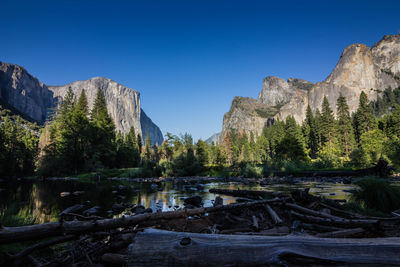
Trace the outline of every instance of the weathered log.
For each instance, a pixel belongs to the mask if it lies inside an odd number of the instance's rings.
[[[315,224],[301,223],[300,227],[304,229],[321,232],[330,232],[344,230],[343,228],[330,226]]]
[[[259,226],[258,222],[257,217],[253,215],[252,218],[252,227],[257,231],[259,230]]]
[[[126,264],[127,260],[126,261],[126,256],[121,254],[107,253],[103,255],[102,254],[101,260],[102,262],[113,265],[114,266],[122,266]]]
[[[236,232],[236,234],[243,235],[253,235],[272,236],[280,236],[287,235],[290,233],[290,229],[286,226],[280,226],[278,227],[273,228],[265,230],[264,230],[257,232]]]
[[[201,234],[172,232],[152,229],[148,229],[136,235],[134,242],[128,247],[128,266],[207,266],[211,264],[217,266],[263,266],[275,264],[280,265],[287,265],[330,264],[334,265],[353,264],[362,266],[366,264],[385,266],[400,266],[400,238],[352,239],[340,239],[318,238],[307,236],[296,236],[292,235],[280,237],[233,235]]]
[[[330,232],[325,233],[321,233],[314,235],[317,237],[336,238],[342,238],[353,237],[354,235],[358,235],[365,232],[366,231],[362,228],[351,228],[353,229],[348,229]]]
[[[251,198],[267,197],[275,196],[277,195],[273,192],[264,191],[246,190],[239,190],[221,189],[209,189],[209,191],[210,193],[226,195],[238,197],[248,197],[246,198],[253,197]]]
[[[76,238],[76,236],[70,235],[66,235],[68,236],[64,236],[49,240],[44,241],[33,245],[28,247],[13,255],[8,255],[9,258],[14,261],[13,264],[15,266],[19,266],[20,261],[34,251],[38,249],[40,249],[48,247],[57,244],[63,243],[72,240]]]
[[[170,219],[185,218],[189,216],[198,215],[225,210],[243,208],[288,200],[284,198],[281,199],[277,198],[270,200],[263,200],[244,203],[237,203],[228,205],[204,208],[204,207],[193,209],[185,209],[174,211],[155,213],[149,213],[132,216],[124,216],[120,218],[99,220],[95,221],[68,221],[49,223],[34,225],[15,227],[5,227],[0,230],[0,244],[31,240],[36,240],[42,238],[56,236],[58,235],[71,234],[75,235],[84,233],[95,232],[104,230],[130,226],[147,221],[155,221],[163,219]]]
[[[377,225],[379,221],[377,220],[373,220],[353,219],[355,220],[349,219],[345,219],[341,218],[337,219],[329,218],[324,218],[301,214],[293,211],[291,211],[291,214],[295,217],[301,220],[306,222],[319,224],[324,225],[333,226],[337,226],[346,228],[365,227],[369,228]]]
[[[292,203],[285,203],[285,206],[290,208],[301,212],[304,213],[318,217],[328,218],[337,220],[344,219],[342,218],[325,213],[312,210]]]
[[[271,217],[275,224],[281,224],[282,222],[282,220],[272,208],[267,204],[265,206],[268,213]]]
[[[317,204],[320,205],[331,210],[332,211],[337,214],[341,214],[339,215],[342,216],[352,219],[354,218],[361,219],[368,219],[384,221],[393,221],[400,220],[400,217],[385,217],[367,216],[350,212],[339,209],[331,206],[321,202]]]

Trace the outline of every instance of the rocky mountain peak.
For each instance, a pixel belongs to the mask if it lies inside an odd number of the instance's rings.
[[[375,63],[380,69],[390,73],[400,78],[400,34],[396,35],[385,35],[382,40],[377,43],[373,46],[371,50],[374,57]]]
[[[277,77],[269,76],[264,79],[262,89],[257,100],[253,100],[241,98],[239,106],[237,97],[233,100],[231,108],[225,115],[220,139],[224,137],[225,133],[231,129],[239,131],[253,132],[260,134],[267,121],[273,119],[284,119],[289,115],[294,117],[299,124],[303,122],[308,104],[313,111],[322,107],[323,97],[327,97],[332,109],[336,114],[336,102],[340,94],[345,97],[349,106],[350,112],[354,112],[358,107],[360,92],[365,92],[371,100],[375,100],[382,91],[388,88],[397,88],[400,84],[400,35],[387,35],[371,48],[363,44],[352,44],[345,48],[333,71],[325,80],[316,84],[300,79],[290,78],[286,81]],[[276,113],[270,112],[262,112],[263,116],[256,111],[261,106],[256,107],[256,102],[264,105],[261,109],[266,110],[276,109]]]
[[[49,111],[54,105],[56,101],[53,97],[53,93],[49,91],[46,85],[45,85],[36,78],[28,73],[22,66],[8,63],[0,62],[0,100],[10,105],[22,113],[28,116],[39,123],[43,123],[46,119]]]
[[[153,144],[161,144],[163,139],[162,134],[160,130],[145,113],[141,108],[140,101],[140,93],[137,91],[104,77],[95,77],[87,80],[77,81],[61,86],[47,86],[31,75],[23,68],[23,67],[13,64],[0,62],[0,103],[6,103],[25,115],[42,124],[47,119],[50,110],[55,109],[66,94],[69,86],[78,97],[84,88],[88,99],[89,109],[93,106],[96,95],[99,88],[103,91],[106,99],[108,111],[113,119],[117,130],[125,133],[129,132],[130,128],[134,127],[136,133],[141,134],[144,138],[148,133]]]

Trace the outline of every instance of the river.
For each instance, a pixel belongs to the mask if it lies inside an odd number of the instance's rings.
[[[77,204],[84,204],[90,207],[97,206],[101,207],[100,215],[109,217],[123,214],[130,215],[129,209],[120,214],[111,214],[110,210],[113,204],[120,203],[142,204],[145,208],[151,208],[154,212],[171,210],[182,207],[185,198],[196,195],[202,196],[205,206],[211,206],[216,195],[207,191],[212,188],[259,190],[287,192],[295,188],[310,188],[310,194],[336,199],[348,199],[350,195],[349,190],[353,189],[355,185],[327,182],[301,182],[289,184],[273,184],[262,186],[257,183],[244,184],[236,182],[218,182],[189,184],[169,182],[163,182],[157,183],[157,188],[150,183],[107,181],[99,183],[80,182],[73,180],[41,181],[24,179],[10,182],[0,181],[0,216],[13,215],[24,220],[25,223],[40,223],[58,221],[58,213],[71,206]],[[221,195],[225,204],[237,202],[235,197]]]

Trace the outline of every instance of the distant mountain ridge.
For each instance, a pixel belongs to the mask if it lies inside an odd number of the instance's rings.
[[[351,113],[357,109],[360,94],[364,91],[368,96],[370,100],[375,100],[382,91],[389,87],[393,89],[400,86],[400,34],[385,36],[371,48],[363,44],[354,44],[345,48],[336,66],[329,76],[323,81],[315,84],[301,79],[290,78],[286,81],[277,77],[269,76],[264,79],[263,87],[257,99],[241,97],[235,97],[229,110],[224,116],[220,139],[224,137],[231,129],[240,132],[253,132],[257,135],[261,134],[263,128],[278,118],[282,120],[289,116],[293,116],[299,124],[304,120],[308,104],[314,112],[321,107],[324,96],[326,96],[332,108],[336,114],[336,101],[341,93],[346,99]]]
[[[163,140],[163,136],[161,131],[144,112],[141,108],[140,101],[140,93],[137,91],[122,85],[110,79],[102,77],[97,77],[83,81],[78,81],[62,86],[47,86],[31,75],[22,67],[14,64],[13,64],[0,62],[0,99],[22,113],[32,118],[39,123],[43,123],[62,100],[66,93],[68,88],[71,87],[75,94],[79,96],[80,92],[85,89],[88,99],[89,107],[92,107],[98,87],[103,91],[106,98],[107,106],[109,112],[114,121],[117,131],[127,133],[131,127],[134,127],[136,133],[141,134],[144,139],[148,133],[153,144],[161,144]]]

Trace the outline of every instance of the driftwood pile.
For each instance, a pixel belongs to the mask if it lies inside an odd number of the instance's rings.
[[[72,220],[62,220],[58,222],[19,227],[0,228],[0,244],[9,244],[16,242],[37,240],[37,243],[13,255],[8,254],[6,261],[0,264],[46,266],[88,266],[96,264],[114,265],[144,266],[157,265],[225,265],[266,265],[270,264],[291,266],[313,264],[370,264],[389,265],[400,265],[400,259],[400,246],[400,217],[381,218],[364,216],[343,211],[335,201],[328,201],[312,196],[306,191],[294,191],[291,196],[277,195],[269,195],[262,191],[236,190],[214,190],[215,193],[245,197],[249,202],[222,205],[221,197],[217,197],[213,207],[200,207],[166,212],[148,213],[111,219],[105,219],[97,217],[69,216]],[[57,244],[58,252],[48,257],[31,256],[33,253]],[[153,228],[165,230],[144,230]],[[275,197],[272,199],[263,199],[266,197]]]

